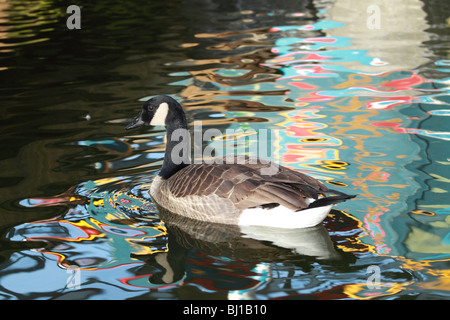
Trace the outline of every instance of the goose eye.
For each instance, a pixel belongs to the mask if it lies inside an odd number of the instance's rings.
[[[153,111],[154,107],[151,105],[148,106],[148,111]]]

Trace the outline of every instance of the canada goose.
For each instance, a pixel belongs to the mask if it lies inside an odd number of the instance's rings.
[[[325,219],[334,204],[355,197],[328,188],[316,179],[285,167],[276,165],[276,173],[267,174],[263,170],[275,165],[259,160],[256,164],[253,158],[236,157],[236,161],[231,165],[229,160],[222,164],[216,163],[190,164],[188,155],[171,152],[181,144],[190,142],[177,138],[172,139],[172,135],[181,129],[187,131],[187,123],[184,111],[179,103],[169,96],[160,95],[152,98],[143,104],[141,112],[126,128],[127,130],[145,125],[156,126],[166,126],[167,138],[166,150],[162,168],[153,181],[150,190],[150,195],[156,203],[170,211],[193,219],[224,224],[269,226],[283,228],[303,228],[318,225]],[[331,193],[336,196],[326,197],[325,193]],[[176,159],[172,157],[172,153],[177,155]]]

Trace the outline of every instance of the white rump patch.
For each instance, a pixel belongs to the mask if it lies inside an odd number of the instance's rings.
[[[165,126],[165,122],[168,112],[169,107],[167,103],[165,102],[164,102],[160,104],[155,113],[150,123],[150,125],[155,126]]]
[[[332,205],[312,208],[299,211],[294,211],[280,205],[271,209],[257,208],[247,209],[242,212],[238,224],[241,226],[265,226],[279,228],[306,228],[315,226],[321,223],[326,218],[332,207]]]

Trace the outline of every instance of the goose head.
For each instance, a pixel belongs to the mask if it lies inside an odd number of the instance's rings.
[[[180,104],[174,99],[168,96],[162,95],[158,95],[150,99],[143,104],[141,112],[137,116],[125,129],[128,130],[146,125],[147,126],[164,126],[167,128],[186,128],[186,120],[184,112]]]
[[[190,148],[189,133],[187,129],[187,123],[184,111],[180,104],[174,99],[168,96],[163,95],[159,95],[150,99],[143,104],[141,111],[137,116],[125,129],[128,130],[144,126],[166,126],[167,136],[166,150],[162,168],[159,174],[165,180],[181,169],[190,164]],[[178,135],[180,132],[184,135],[181,141]],[[176,153],[172,153],[173,148],[178,148]]]

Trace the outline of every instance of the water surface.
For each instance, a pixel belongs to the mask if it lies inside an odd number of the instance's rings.
[[[198,1],[143,2],[137,1],[86,4],[81,7],[81,30],[66,29],[66,8],[55,2],[3,2],[0,17],[0,64],[2,117],[0,193],[1,212],[0,297],[4,299],[449,299],[450,220],[449,185],[449,97],[448,22],[444,3],[433,1],[394,1],[389,8],[376,1],[358,4],[347,1],[286,1],[275,9],[272,2]],[[225,134],[210,143],[235,146],[236,137],[225,133],[271,129],[271,158],[284,165],[309,174],[340,191],[358,195],[357,199],[337,205],[322,226],[306,230],[276,230],[274,238],[257,229],[221,228],[177,219],[158,209],[146,192],[162,164],[165,131],[160,127],[125,133],[124,127],[138,111],[143,101],[156,94],[170,94],[183,104],[190,124],[200,120],[204,130],[216,128]],[[259,141],[256,134],[248,137],[244,149]],[[372,20],[377,7],[380,11],[379,20]]]

